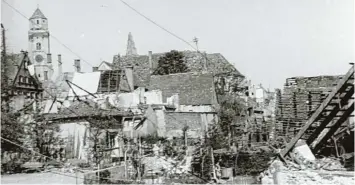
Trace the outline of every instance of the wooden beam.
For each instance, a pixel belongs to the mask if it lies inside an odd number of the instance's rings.
[[[338,130],[342,123],[344,123],[349,116],[354,110],[354,103],[351,104],[351,105],[339,120],[335,123],[333,127],[328,129],[324,129],[322,133],[319,136],[310,146],[314,153],[315,153],[319,150],[321,145],[319,144],[321,143],[328,139],[330,137]]]
[[[334,108],[326,118],[321,124],[312,134],[307,140],[307,144],[309,144],[313,142],[323,130],[329,123],[329,122],[335,118],[337,114],[341,109],[340,105],[341,106],[344,106],[348,104],[349,99],[352,95],[354,92],[354,87],[351,87],[353,88],[349,91],[347,93],[344,97],[345,98],[341,99],[340,104],[341,105],[337,104],[336,105]]]
[[[353,76],[354,72],[354,68],[352,66],[350,69],[344,77],[344,78],[340,80],[338,84],[333,90],[322,103],[317,109],[316,111],[310,118],[302,128],[292,140],[287,145],[280,153],[282,157],[286,156],[288,153],[294,146],[300,138],[304,135],[306,131],[321,115],[321,114],[323,111],[328,105],[336,94],[342,89],[344,88],[344,84]]]
[[[75,92],[73,88],[72,88],[70,84],[74,85],[75,86],[81,90],[85,91],[87,93],[95,98],[97,98],[94,94],[89,92],[81,87],[72,82],[71,82],[68,80],[66,80],[67,84],[70,86],[73,91],[74,92]]]

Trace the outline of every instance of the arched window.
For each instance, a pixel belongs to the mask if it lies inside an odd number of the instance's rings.
[[[36,50],[41,50],[41,43],[36,43]]]
[[[23,77],[21,76],[19,76],[19,82],[22,83],[23,79]]]

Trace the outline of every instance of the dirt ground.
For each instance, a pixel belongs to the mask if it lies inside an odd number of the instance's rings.
[[[76,173],[62,173],[69,176],[67,176],[46,172],[43,173],[22,174],[1,175],[1,184],[83,184],[83,176],[82,174],[78,174],[78,178],[76,181],[75,174]],[[70,176],[74,176],[75,177],[68,177]]]

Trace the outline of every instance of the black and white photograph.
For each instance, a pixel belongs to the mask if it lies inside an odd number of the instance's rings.
[[[288,185],[355,185],[354,154],[354,125],[355,0],[0,0],[1,20],[1,184],[73,184],[77,185],[116,184],[160,184],[175,185],[179,184]]]

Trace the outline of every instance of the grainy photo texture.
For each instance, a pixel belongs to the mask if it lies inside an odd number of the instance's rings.
[[[322,185],[354,185],[354,41],[355,25],[354,0],[1,0],[1,184],[242,184],[285,185],[289,184]]]

